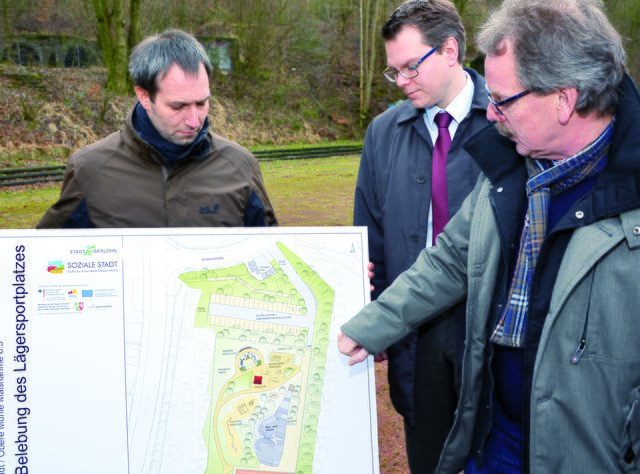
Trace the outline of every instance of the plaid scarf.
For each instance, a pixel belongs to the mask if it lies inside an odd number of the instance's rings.
[[[528,207],[520,243],[519,253],[506,307],[491,337],[492,342],[503,346],[524,347],[524,334],[530,294],[530,286],[541,246],[547,234],[548,214],[550,199],[582,181],[598,175],[606,164],[608,151],[615,119],[608,126],[597,139],[575,156],[556,164],[549,160],[540,160],[525,158],[528,172],[530,177],[527,183]]]

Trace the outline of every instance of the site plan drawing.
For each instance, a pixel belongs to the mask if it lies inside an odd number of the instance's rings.
[[[64,231],[0,231],[2,290],[0,326],[0,472],[52,472],[52,465],[67,473],[149,473],[230,474],[379,473],[375,389],[372,359],[352,368],[338,351],[336,341],[339,327],[369,301],[366,229],[357,227],[293,228],[269,229],[131,229]]]

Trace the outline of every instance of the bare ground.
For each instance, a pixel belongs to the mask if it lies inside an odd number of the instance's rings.
[[[389,388],[387,378],[387,361],[375,362],[376,390],[379,452],[380,466],[380,472],[383,474],[409,474],[408,462],[406,456],[403,424],[401,416],[397,414],[390,402],[389,393]]]

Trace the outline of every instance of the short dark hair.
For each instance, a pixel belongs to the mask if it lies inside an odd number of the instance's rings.
[[[434,46],[442,44],[448,37],[452,37],[458,42],[458,63],[463,64],[466,50],[466,42],[464,26],[454,4],[448,0],[408,0],[394,10],[382,28],[382,36],[385,41],[393,40],[405,27],[413,27],[420,31],[426,45]]]
[[[180,30],[172,29],[153,36],[147,37],[134,48],[130,57],[129,66],[129,72],[135,85],[140,87],[148,92],[152,102],[158,90],[158,80],[165,77],[172,65],[176,64],[186,73],[192,75],[198,75],[200,64],[204,65],[207,75],[211,79],[213,68],[208,56],[201,43],[194,37]]]

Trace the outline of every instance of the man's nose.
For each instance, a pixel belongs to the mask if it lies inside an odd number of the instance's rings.
[[[407,85],[413,80],[411,79],[407,79],[401,75],[399,74],[397,74],[396,81],[396,85],[400,88],[402,88]]]
[[[189,107],[187,113],[187,115],[185,119],[185,122],[189,127],[194,128],[199,128],[201,124],[200,121],[200,115],[198,112],[197,107],[193,106],[195,107]]]
[[[491,103],[488,104],[486,115],[488,120],[492,122],[501,122],[505,120],[505,116],[498,112],[497,108]]]

